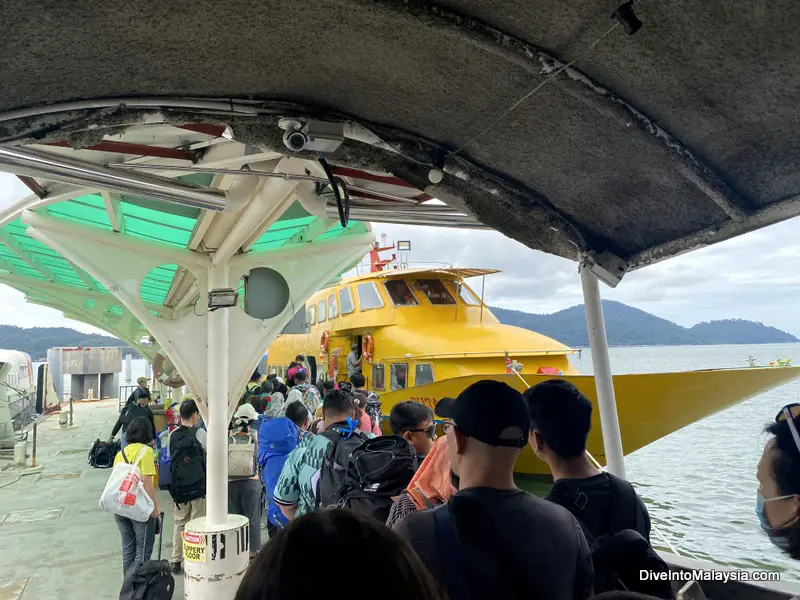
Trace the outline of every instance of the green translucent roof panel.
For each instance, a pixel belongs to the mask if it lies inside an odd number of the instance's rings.
[[[196,219],[189,217],[167,213],[125,202],[121,202],[125,232],[131,236],[184,248],[188,243],[195,225]]]
[[[107,230],[113,230],[102,197],[98,195],[87,195],[70,200],[57,203],[47,206],[47,212],[55,216],[68,220],[98,227]]]
[[[163,304],[166,298],[176,270],[178,265],[172,264],[165,264],[154,269],[143,279],[140,289],[141,298],[145,302],[156,304]]]
[[[312,216],[308,216],[292,219],[280,220],[273,224],[268,231],[261,235],[252,247],[252,251],[262,251],[280,247],[286,241],[290,239],[303,228],[313,222],[317,218]]]

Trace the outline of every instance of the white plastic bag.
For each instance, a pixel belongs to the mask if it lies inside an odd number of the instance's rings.
[[[140,522],[146,522],[151,516],[154,510],[154,503],[145,490],[139,465],[145,451],[146,447],[139,452],[132,464],[128,462],[123,449],[123,461],[114,466],[100,499],[99,505],[104,511]]]

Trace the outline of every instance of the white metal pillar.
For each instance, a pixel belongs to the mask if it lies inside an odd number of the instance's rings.
[[[625,479],[625,470],[623,450],[611,369],[606,331],[603,313],[598,279],[591,271],[589,265],[583,261],[579,267],[581,278],[586,314],[588,335],[591,351],[606,461],[608,472]]]
[[[228,447],[227,424],[228,419],[229,337],[229,322],[230,308],[224,308],[209,312],[207,319],[207,397],[208,409],[207,472],[207,517],[210,525],[223,525],[227,519],[227,478],[228,474],[227,453]],[[208,270],[209,289],[229,288],[228,265],[227,261],[220,265],[211,265]]]

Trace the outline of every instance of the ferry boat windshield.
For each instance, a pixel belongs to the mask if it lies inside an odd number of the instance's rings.
[[[392,301],[395,306],[417,306],[419,303],[416,297],[406,282],[402,279],[385,281],[385,287]]]
[[[418,287],[433,305],[455,305],[456,301],[447,289],[442,281],[438,279],[421,279],[416,282]]]

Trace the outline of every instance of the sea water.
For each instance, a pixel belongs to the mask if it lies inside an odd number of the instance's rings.
[[[800,579],[800,567],[769,542],[756,517],[757,466],[768,435],[762,432],[784,404],[800,401],[800,380],[796,380],[692,424],[626,456],[627,475],[647,504],[653,524],[681,554],[746,569],[763,569],[783,571],[783,579]],[[795,363],[800,365],[800,344],[742,345],[611,348],[610,355],[612,370],[618,374],[681,371],[698,369],[748,367],[748,356],[753,356],[759,365],[765,365],[777,358],[795,358]],[[591,353],[584,349],[573,361],[582,373],[592,373]],[[654,532],[650,537],[655,545],[666,550],[666,545]]]
[[[747,569],[765,569],[783,571],[783,579],[800,579],[800,567],[771,544],[761,530],[755,512],[757,483],[756,470],[767,436],[762,430],[784,404],[800,401],[800,380],[772,390],[686,427],[626,456],[627,475],[647,504],[654,526],[682,554]],[[696,369],[747,367],[750,355],[762,366],[778,358],[796,358],[795,363],[800,365],[800,344],[776,345],[741,345],[611,348],[610,353],[612,369],[618,374],[681,371]],[[582,373],[592,373],[591,355],[587,349],[571,359]],[[145,375],[145,360],[133,360],[132,365],[132,386],[138,376]],[[651,539],[658,548],[667,550],[667,546],[654,531]],[[120,385],[126,385],[125,376],[120,373]]]

